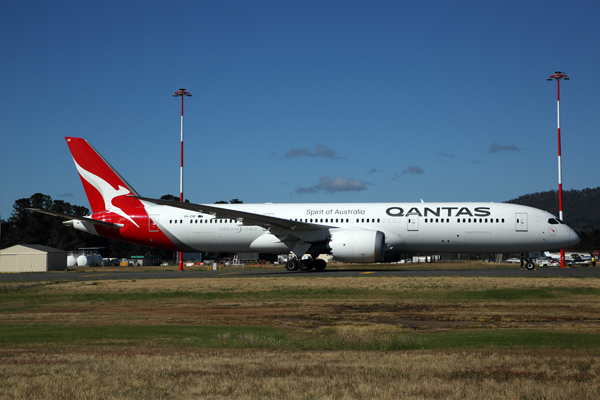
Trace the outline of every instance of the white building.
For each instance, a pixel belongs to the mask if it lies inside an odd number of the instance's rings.
[[[0,250],[0,272],[44,272],[52,270],[65,270],[67,267],[67,252],[41,245],[17,245],[4,249]]]

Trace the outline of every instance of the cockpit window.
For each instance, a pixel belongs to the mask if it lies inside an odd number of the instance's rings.
[[[548,221],[548,223],[553,225],[556,224],[564,224],[560,219],[556,218],[550,218]]]

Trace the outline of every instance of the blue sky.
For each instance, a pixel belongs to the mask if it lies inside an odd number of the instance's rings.
[[[600,3],[541,1],[468,2],[332,1],[318,1],[62,2],[33,1],[5,2],[0,6],[0,94],[0,216],[9,219],[14,201],[40,192],[73,204],[89,206],[64,139],[66,135],[86,138],[141,195],[152,197],[179,193],[180,100],[171,96],[182,86],[194,96],[185,100],[185,198],[198,204],[238,198],[247,203],[261,202],[504,201],[529,193],[557,189],[556,84],[545,79],[559,69],[572,79],[561,84],[561,119],[564,190],[600,186],[595,152],[600,148],[600,55],[598,51]]]

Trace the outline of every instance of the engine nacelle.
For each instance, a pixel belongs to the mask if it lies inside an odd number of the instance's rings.
[[[362,228],[355,228],[353,229],[342,229],[332,232],[329,246],[332,255],[335,260],[344,262],[363,263],[369,263],[382,261],[384,253],[385,237],[384,232]]]

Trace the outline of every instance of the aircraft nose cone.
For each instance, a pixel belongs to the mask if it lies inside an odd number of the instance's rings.
[[[580,239],[578,235],[573,229],[569,228],[570,229],[569,236],[569,247],[572,246],[574,246],[580,242]]]

